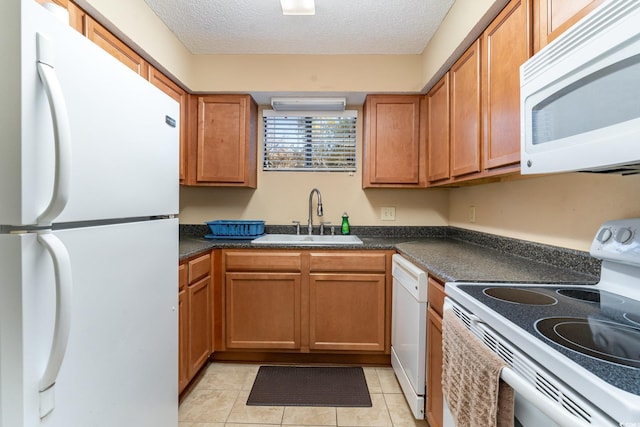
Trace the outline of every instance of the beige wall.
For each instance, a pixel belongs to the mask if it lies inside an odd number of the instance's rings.
[[[193,92],[219,91],[234,92],[282,91],[323,92],[405,92],[416,93],[421,91],[439,72],[444,63],[452,63],[475,36],[479,27],[485,25],[487,20],[507,0],[457,0],[422,55],[193,55],[180,43],[143,0],[77,0],[78,4],[139,51],[152,63],[171,75]]]
[[[351,225],[446,225],[448,216],[449,190],[442,189],[428,190],[412,190],[376,189],[362,190],[362,172],[361,168],[362,150],[362,109],[359,110],[357,150],[358,170],[354,173],[282,172],[264,172],[258,169],[258,186],[256,190],[233,188],[212,188],[182,187],[180,195],[180,223],[202,223],[209,220],[224,219],[264,219],[269,224],[285,225],[296,219],[306,224],[308,216],[308,200],[310,191],[317,187],[322,193],[324,212],[323,220],[338,226],[343,211],[348,211]],[[380,221],[380,207],[396,207],[396,221]],[[262,157],[262,149],[259,144],[258,159]],[[258,134],[262,134],[262,123],[260,122]],[[314,224],[319,223],[314,213]]]
[[[459,188],[450,192],[449,214],[448,221],[450,225],[537,242],[588,251],[591,242],[600,224],[607,220],[635,217],[640,217],[640,176],[626,176],[571,173],[520,179],[506,182]],[[476,206],[476,223],[469,222],[469,206]]]

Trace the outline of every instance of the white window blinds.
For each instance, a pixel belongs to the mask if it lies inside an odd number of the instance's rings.
[[[326,112],[287,112],[268,110],[263,110],[263,171],[356,171],[356,131],[357,111]]]

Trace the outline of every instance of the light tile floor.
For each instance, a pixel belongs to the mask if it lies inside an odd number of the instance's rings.
[[[364,371],[372,402],[372,408],[312,407],[279,407],[247,406],[246,402],[260,365],[211,363],[197,384],[181,404],[179,410],[179,427],[266,427],[281,426],[285,427],[304,426],[393,427],[428,427],[427,422],[414,420],[393,372],[392,368],[365,367]]]

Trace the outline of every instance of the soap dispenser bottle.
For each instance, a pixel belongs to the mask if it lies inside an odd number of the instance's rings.
[[[350,234],[350,230],[349,219],[347,212],[344,212],[342,216],[341,233],[344,235]]]

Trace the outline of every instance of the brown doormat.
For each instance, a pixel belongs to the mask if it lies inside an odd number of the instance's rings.
[[[316,406],[339,407],[371,407],[372,405],[364,373],[361,367],[313,367],[279,366],[261,366],[259,370],[246,404],[253,406]]]

